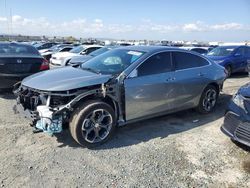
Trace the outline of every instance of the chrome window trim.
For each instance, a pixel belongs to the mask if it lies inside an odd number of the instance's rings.
[[[126,77],[127,78],[136,78],[130,76],[132,72],[136,69],[143,63],[153,56],[159,53],[169,52],[171,57],[170,57],[171,59],[172,71],[168,71],[171,72],[177,72],[193,69],[207,67],[212,65],[212,64],[209,59],[199,54],[197,54],[191,51],[187,50],[186,51],[179,49],[181,50],[176,49],[172,50],[174,49],[170,49],[166,50],[163,50],[156,52],[152,54],[144,60],[137,65]],[[187,53],[198,56],[198,57],[202,58],[208,62],[208,65],[201,66],[197,67],[188,68],[184,69],[176,70],[174,64],[173,59],[173,55],[172,53],[175,52],[180,52]]]

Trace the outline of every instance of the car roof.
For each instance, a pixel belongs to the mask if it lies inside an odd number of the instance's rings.
[[[191,53],[198,55],[199,55],[198,53],[184,49],[179,48],[177,47],[161,46],[128,46],[124,47],[120,47],[119,49],[122,49],[138,51],[149,53],[154,53],[162,51],[176,51],[180,52]]]
[[[248,47],[250,46],[242,45],[229,45],[227,46],[219,46],[217,47],[228,48],[235,48],[244,47]]]
[[[159,46],[128,46],[124,47],[120,47],[119,49],[124,49],[137,51],[150,52],[155,52],[163,50],[178,50],[180,49],[175,47]]]
[[[79,45],[85,48],[96,47],[105,47],[101,45]]]

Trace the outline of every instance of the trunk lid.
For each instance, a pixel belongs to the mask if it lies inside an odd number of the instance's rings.
[[[38,72],[43,61],[43,58],[35,57],[1,57],[0,60],[0,74],[21,74],[34,73]]]

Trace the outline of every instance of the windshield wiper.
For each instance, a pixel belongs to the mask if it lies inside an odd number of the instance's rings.
[[[100,72],[95,70],[91,68],[85,67],[80,67],[84,70],[85,70],[98,74],[100,74]]]

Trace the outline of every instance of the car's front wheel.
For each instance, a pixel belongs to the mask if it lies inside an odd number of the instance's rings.
[[[204,90],[201,96],[199,103],[198,108],[197,108],[199,112],[205,114],[203,113],[208,113],[214,110],[214,109],[216,105],[219,93],[218,89],[216,89],[216,87],[212,85],[208,85]]]
[[[100,101],[90,101],[85,103],[78,108],[73,112],[71,120],[69,125],[71,134],[75,141],[79,143],[80,145],[88,147],[94,147],[103,143],[109,139],[112,135],[115,129],[116,124],[116,120],[115,113],[112,107],[108,104],[104,102]]]

